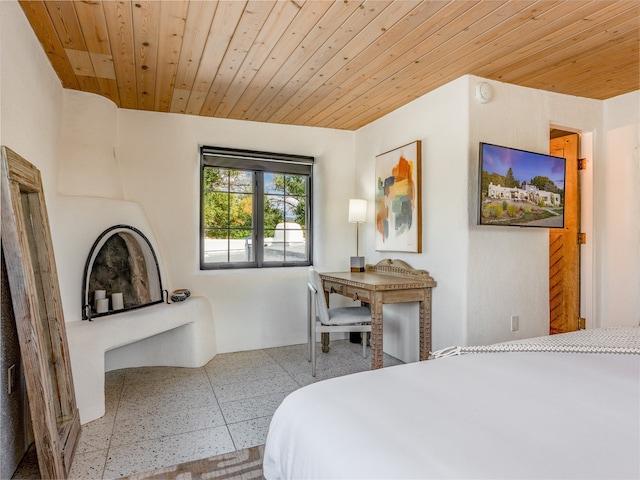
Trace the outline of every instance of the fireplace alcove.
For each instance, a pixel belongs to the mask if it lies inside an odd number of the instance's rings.
[[[86,320],[112,314],[116,314],[164,302],[168,297],[167,291],[163,290],[158,262],[153,248],[149,240],[140,230],[128,225],[116,225],[104,231],[94,242],[86,262],[83,276],[82,307],[82,319]],[[101,311],[96,308],[95,291],[103,291],[108,307],[106,311]],[[123,304],[120,309],[111,298],[111,294],[122,294]]]
[[[163,255],[154,236],[154,230],[140,204],[136,202],[100,197],[59,195],[54,203],[60,242],[56,254],[59,259],[58,272],[62,287],[62,302],[69,313],[66,326],[76,398],[82,425],[105,415],[105,372],[119,369],[152,366],[166,366],[192,368],[202,367],[217,354],[216,335],[212,305],[209,299],[194,292],[186,301],[166,303],[161,302],[144,308],[135,308],[122,313],[93,317],[91,321],[82,320],[82,306],[93,298],[80,293],[88,290],[87,277],[84,282],[81,274],[86,265],[87,255],[100,233],[109,230],[111,226],[133,225],[143,232],[153,246],[162,274],[162,286],[171,290],[172,272],[163,261]],[[152,255],[149,270],[158,270]]]

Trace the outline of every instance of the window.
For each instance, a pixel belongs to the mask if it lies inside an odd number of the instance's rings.
[[[212,147],[201,147],[201,198],[200,263],[201,269],[279,267],[311,265],[312,256],[311,201],[313,157],[299,156]]]

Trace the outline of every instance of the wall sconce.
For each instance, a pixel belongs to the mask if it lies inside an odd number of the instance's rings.
[[[356,256],[350,257],[351,272],[363,272],[365,268],[365,261],[364,257],[359,256],[359,223],[363,223],[366,221],[367,201],[363,199],[349,199],[349,207],[348,222],[356,224]]]

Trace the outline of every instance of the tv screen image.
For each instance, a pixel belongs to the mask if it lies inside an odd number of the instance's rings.
[[[478,219],[478,225],[558,228],[564,228],[565,158],[480,142],[479,153],[480,191]]]

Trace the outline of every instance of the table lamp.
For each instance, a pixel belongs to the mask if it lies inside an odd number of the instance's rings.
[[[350,257],[351,272],[363,272],[365,268],[365,260],[363,256],[359,256],[359,223],[364,223],[366,219],[367,201],[363,199],[349,199],[349,208],[348,221],[351,223],[356,223],[356,256]]]

